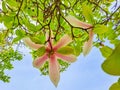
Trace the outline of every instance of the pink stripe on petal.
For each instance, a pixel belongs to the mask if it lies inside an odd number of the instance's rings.
[[[82,22],[73,16],[67,16],[66,19],[69,23],[75,27],[79,27],[85,29],[91,28],[94,27],[90,24],[83,22]]]
[[[71,62],[69,63],[75,62],[77,58],[76,57],[76,56],[71,54],[69,55],[64,55],[59,53],[55,53],[56,56],[64,61]]]
[[[83,55],[86,56],[90,51],[92,47],[93,41],[93,37],[94,35],[93,30],[89,30],[89,40],[88,41],[84,43],[83,48]]]
[[[57,87],[60,77],[60,72],[59,67],[60,69],[59,64],[55,56],[56,55],[52,55],[50,56],[49,67],[49,76],[53,84]]]
[[[38,49],[44,45],[36,44],[32,41],[31,40],[30,38],[23,38],[24,43],[32,49],[36,49],[34,50]]]
[[[33,66],[37,68],[40,68],[45,62],[48,58],[48,55],[45,53],[43,56],[39,57],[33,61]]]
[[[65,46],[71,42],[72,42],[72,38],[68,35],[67,34],[63,36],[57,43],[53,48],[55,51],[59,49],[60,48]]]

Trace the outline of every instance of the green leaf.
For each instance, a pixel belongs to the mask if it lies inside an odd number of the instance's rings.
[[[23,10],[24,10],[27,4],[27,2],[28,1],[24,0],[23,1],[21,8]]]
[[[23,59],[22,58],[22,55],[17,51],[15,50],[11,47],[7,46],[7,48],[5,48],[1,51],[0,52],[0,63],[1,61],[0,66],[0,80],[2,80],[4,82],[9,82],[10,81],[10,77],[7,75],[6,75],[5,71],[8,70],[6,71],[13,69],[12,61],[19,60]]]
[[[31,23],[28,23],[27,26],[28,30],[34,32],[38,31],[37,30],[35,25]]]
[[[44,46],[40,48],[34,53],[38,56],[42,56],[46,51],[46,50]]]
[[[26,32],[24,30],[20,29],[18,30],[17,31],[16,29],[15,34],[18,36],[14,38],[12,42],[12,43],[16,43],[22,39],[24,36],[25,38]]]
[[[102,46],[104,47],[100,48],[100,50],[102,54],[102,56],[104,56],[106,58],[111,55],[112,51],[113,51],[110,47],[106,46]]]
[[[21,38],[25,36],[25,34],[26,34],[24,30],[20,29],[21,30],[16,30],[16,32],[15,32],[17,36],[21,37]]]
[[[5,42],[5,38],[4,40],[5,34],[2,32],[0,32],[0,46],[4,46]]]
[[[114,49],[116,50],[113,50],[112,54],[104,61],[102,65],[102,69],[107,73],[113,75],[115,75],[120,76],[120,44]]]
[[[82,12],[84,16],[88,21],[89,22],[93,24],[93,18],[92,9],[90,5],[83,4],[82,7]]]
[[[22,38],[18,36],[19,37],[15,37],[12,42],[12,43],[16,43],[22,39]]]
[[[110,43],[116,46],[120,43],[120,40],[118,39],[114,39],[110,41]]]
[[[108,31],[109,30],[107,26],[103,25],[96,25],[93,30],[94,32],[94,33],[98,34],[102,34]]]
[[[120,79],[119,77],[118,82],[120,85]]]
[[[68,54],[74,54],[74,49],[73,48],[69,46],[65,46],[65,47],[60,48],[57,52],[67,55]]]
[[[7,10],[6,6],[5,1],[2,1],[2,10],[5,12],[7,12]]]
[[[14,17],[10,16],[3,16],[4,25],[8,28],[12,28],[14,20]]]
[[[79,56],[82,51],[81,42],[79,41],[75,43],[74,47],[75,51],[75,55],[78,56]]]
[[[120,90],[120,85],[117,81],[117,83],[115,83],[108,89],[111,90]]]
[[[6,0],[6,1],[12,9],[17,10],[19,6],[19,3],[14,0]]]
[[[0,13],[0,23],[2,23],[3,19],[3,17]]]
[[[108,40],[114,40],[117,36],[116,32],[112,29],[111,28],[113,27],[110,27],[108,31],[108,32],[105,33],[106,37],[108,37]]]
[[[42,32],[40,33],[34,37],[35,36],[32,36],[30,37],[32,41],[33,41],[38,44],[44,44],[46,39],[45,40],[45,36]]]

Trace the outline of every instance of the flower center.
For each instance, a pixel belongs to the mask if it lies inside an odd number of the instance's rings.
[[[52,55],[54,54],[54,51],[52,50],[50,50],[49,54]]]
[[[49,57],[54,54],[54,50],[48,50],[47,53],[48,53],[48,57]]]

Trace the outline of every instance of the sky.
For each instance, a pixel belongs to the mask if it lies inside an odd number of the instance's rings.
[[[113,76],[111,76],[107,74],[101,69],[101,65],[104,60],[104,59],[101,54],[97,48],[93,47],[91,52],[85,57],[81,54],[78,58],[76,62],[71,64],[68,68],[67,70],[62,73],[61,74],[61,78],[57,88],[53,85],[49,78],[49,76],[41,76],[41,75],[38,69],[34,68],[32,65],[32,58],[30,54],[28,54],[28,50],[24,48],[25,49],[20,49],[23,51],[27,51],[25,52],[26,56],[25,55],[22,61],[17,61],[13,62],[14,68],[14,69],[10,71],[6,71],[6,72],[10,77],[11,75],[11,79],[10,83],[5,83],[1,81],[0,82],[0,90],[108,90],[111,85],[112,84],[117,81],[118,78]]]

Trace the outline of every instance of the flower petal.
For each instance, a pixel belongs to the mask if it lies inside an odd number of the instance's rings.
[[[44,45],[36,44],[32,41],[31,40],[30,38],[23,38],[24,43],[32,49],[36,49],[34,50],[38,49]]]
[[[45,62],[48,58],[47,54],[45,53],[43,56],[39,57],[33,61],[33,66],[37,68],[40,68]]]
[[[84,43],[83,48],[83,55],[86,56],[90,51],[92,47],[93,40],[93,36],[94,36],[93,30],[90,30],[89,33],[89,40],[88,41]]]
[[[67,16],[66,19],[69,23],[75,27],[79,27],[85,29],[91,28],[94,27],[90,24],[83,22],[79,21],[78,19],[73,16]]]
[[[63,36],[57,43],[53,48],[54,50],[58,50],[60,48],[65,46],[71,42],[72,42],[72,38],[68,35],[67,34]]]
[[[77,58],[76,57],[76,56],[71,54],[69,55],[64,55],[59,53],[55,53],[56,56],[64,61],[71,62],[69,63],[75,62]]]
[[[57,87],[60,77],[60,71],[59,73],[60,69],[59,71],[59,65],[57,60],[55,56],[56,55],[52,55],[50,56],[49,67],[49,76],[53,84]]]

